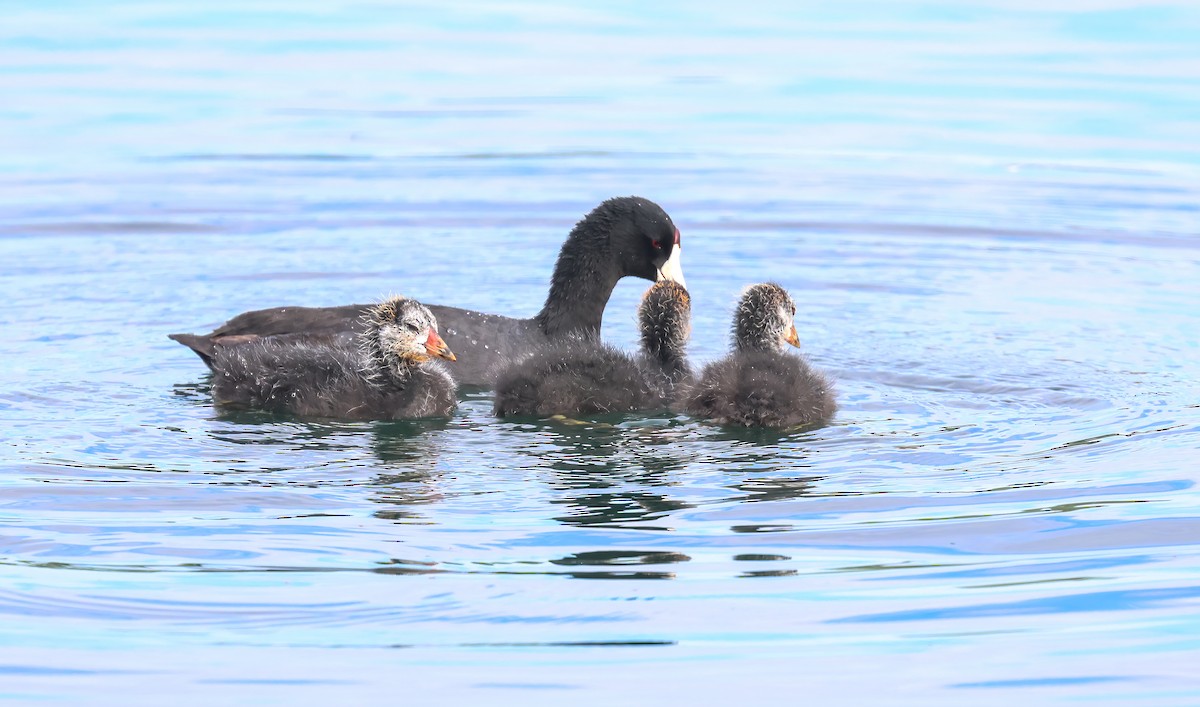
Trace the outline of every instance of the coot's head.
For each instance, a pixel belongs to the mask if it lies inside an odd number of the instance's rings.
[[[454,361],[455,357],[438,333],[437,322],[431,311],[415,300],[403,297],[392,297],[369,310],[362,340],[364,351],[375,361],[390,369],[402,369],[428,360],[433,357]]]
[[[634,276],[653,281],[668,280],[684,285],[681,263],[680,234],[666,212],[654,202],[638,197],[619,197],[602,202],[575,225],[559,253],[545,305],[536,318],[544,334],[554,336],[574,332],[582,332],[590,336],[599,336],[604,310],[613,289],[622,277]]]
[[[670,280],[686,286],[681,265],[681,236],[670,217],[659,205],[647,199],[632,196],[614,198],[604,201],[583,219],[576,229],[586,227],[598,233],[607,232],[609,251],[614,258],[622,276],[630,275],[650,280]]]
[[[794,322],[795,304],[785,289],[774,283],[752,285],[744,291],[734,316],[734,345],[739,351],[782,351],[785,342],[799,348],[800,344]]]
[[[686,289],[678,283],[668,280],[661,280],[650,287],[644,295],[638,310],[638,324],[643,349],[649,356],[664,362],[682,357],[691,331],[690,314],[690,297]]]

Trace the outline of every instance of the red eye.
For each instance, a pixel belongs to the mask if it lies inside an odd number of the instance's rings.
[[[662,246],[662,242],[658,239],[654,239],[653,241],[652,239],[652,246],[657,250],[661,250]]]

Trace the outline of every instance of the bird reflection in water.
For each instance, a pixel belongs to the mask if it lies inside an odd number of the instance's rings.
[[[813,474],[797,473],[812,468],[811,457],[813,452],[802,444],[806,435],[802,433],[763,429],[725,428],[711,436],[713,440],[721,442],[722,456],[711,461],[720,464],[728,478],[724,487],[741,493],[724,499],[723,503],[740,501],[747,502],[777,501],[824,495],[829,493],[819,491],[817,485],[827,477]]]
[[[606,550],[574,553],[562,558],[550,560],[551,564],[568,567],[586,567],[591,568],[669,565],[691,561],[689,556],[681,553],[658,551],[610,551]],[[675,579],[675,572],[656,570],[634,569],[572,569],[561,573],[579,579]]]
[[[371,430],[371,448],[384,470],[377,474],[373,482],[376,489],[370,499],[386,507],[372,513],[377,518],[403,524],[424,524],[429,522],[414,508],[439,502],[445,497],[437,462],[443,451],[444,437],[433,433],[446,427],[448,423],[443,420],[404,420],[375,423]]]
[[[678,444],[680,433],[668,419],[650,426],[629,427],[625,423],[632,419],[623,416],[604,416],[586,424],[538,423],[515,428],[531,436],[531,443],[524,445],[522,452],[530,458],[531,466],[547,471],[547,485],[560,494],[549,502],[566,507],[567,512],[552,519],[569,525],[603,527],[625,527],[642,529],[669,529],[646,523],[665,517],[675,511],[692,507],[690,503],[669,497],[664,490],[680,483],[674,476],[687,467],[688,459]]]

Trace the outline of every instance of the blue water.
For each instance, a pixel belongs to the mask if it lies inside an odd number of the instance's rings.
[[[18,704],[358,704],[378,698],[417,704],[961,704],[1066,703],[1189,705],[1200,703],[1200,490],[1196,489],[1200,421],[1200,10],[1191,2],[796,3],[786,12],[766,3],[392,4],[246,0],[234,3],[9,3],[0,33],[0,637],[0,700]],[[720,356],[734,299],[745,284],[774,278],[794,294],[806,354],[837,380],[841,410],[832,426],[799,434],[733,432],[667,414],[532,424],[494,421],[487,393],[468,393],[450,422],[319,423],[213,410],[203,365],[165,334],[206,330],[238,312],[267,305],[360,303],[398,292],[432,302],[525,316],[539,308],[556,251],[571,224],[602,198],[638,193],[664,205],[681,229],[694,311],[693,361]],[[632,347],[634,308],[645,282],[620,284],[605,318],[605,338]]]

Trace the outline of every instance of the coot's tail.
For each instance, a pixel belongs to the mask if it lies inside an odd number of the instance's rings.
[[[200,335],[181,333],[179,334],[170,334],[169,338],[187,347],[197,354],[207,366],[211,369],[213,364],[213,358],[215,354],[215,346],[211,337]]]

